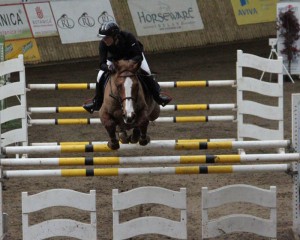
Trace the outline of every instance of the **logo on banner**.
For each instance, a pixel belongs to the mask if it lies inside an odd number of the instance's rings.
[[[0,14],[0,26],[12,26],[23,25],[23,22],[21,16],[22,12],[19,10],[18,12],[14,12],[8,13]]]
[[[105,22],[114,21],[114,17],[110,15],[105,11],[104,10],[98,18],[98,22],[101,24],[103,24]]]
[[[13,50],[13,45],[12,44],[8,44],[5,48],[5,53],[6,55],[12,52],[13,52],[14,48]]]
[[[150,13],[142,11],[138,11],[137,13],[140,23],[157,23],[162,25],[165,24],[170,24],[163,27],[163,28],[167,27],[175,27],[176,29],[176,25],[180,22],[195,18],[193,17],[194,9],[191,7],[185,10],[179,11],[172,11],[170,6],[166,4],[159,4],[159,7],[160,11],[155,13],[156,12]]]
[[[95,24],[95,20],[86,13],[83,13],[78,20],[79,25],[83,27],[93,27]]]
[[[74,28],[75,25],[74,20],[68,17],[67,14],[63,14],[57,21],[57,26],[62,29],[70,29]]]
[[[41,19],[45,16],[44,15],[42,10],[39,6],[35,8],[36,13],[38,18]]]
[[[33,48],[33,43],[30,41],[26,43],[22,46],[22,52],[23,54],[27,52],[28,51]]]
[[[245,5],[249,4],[249,0],[240,0],[240,2],[241,6],[245,6]]]

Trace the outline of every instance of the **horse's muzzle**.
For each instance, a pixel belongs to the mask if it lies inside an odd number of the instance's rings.
[[[130,112],[132,113],[126,114],[123,115],[123,119],[126,124],[133,124],[135,122],[136,118],[136,114],[134,112]]]

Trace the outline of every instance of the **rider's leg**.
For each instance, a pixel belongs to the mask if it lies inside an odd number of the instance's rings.
[[[97,77],[96,88],[95,93],[95,97],[94,97],[92,102],[87,104],[83,105],[83,108],[90,113],[92,113],[95,111],[99,111],[101,107],[103,102],[104,90],[105,80],[105,76],[104,71],[100,70]]]
[[[145,75],[140,78],[144,81],[144,82],[152,95],[154,100],[159,104],[163,106],[167,105],[172,99],[168,96],[160,94],[161,90],[160,86],[159,85],[153,77],[153,75],[151,75],[151,72],[148,64],[145,58],[144,53],[143,56],[143,60],[141,64],[141,68],[145,74]]]

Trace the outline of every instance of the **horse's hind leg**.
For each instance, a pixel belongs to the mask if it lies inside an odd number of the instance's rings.
[[[133,131],[132,135],[130,137],[130,142],[133,143],[137,143],[139,140],[141,135],[140,132],[139,128],[134,128]]]
[[[140,135],[139,144],[143,146],[147,145],[150,141],[150,137],[147,135],[147,131],[149,122],[149,120],[145,120],[143,124],[141,124],[140,129]]]
[[[147,145],[150,141],[150,137],[147,135],[141,135],[139,142],[139,144],[143,146]]]
[[[120,129],[119,134],[118,134],[120,142],[123,144],[128,144],[130,141],[130,137],[128,137],[126,130]]]

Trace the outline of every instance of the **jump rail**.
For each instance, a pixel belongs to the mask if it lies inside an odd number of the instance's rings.
[[[236,118],[232,115],[225,115],[223,116],[184,116],[164,117],[160,117],[153,121],[155,123],[181,123],[202,122],[226,121],[232,121]],[[29,119],[28,122],[31,125],[72,125],[77,124],[81,125],[94,124],[101,124],[101,120],[98,118],[78,118],[60,119],[56,118],[54,119]]]
[[[215,174],[253,172],[280,172],[284,171],[287,172],[291,171],[292,164],[262,164],[260,165],[238,165],[216,166],[193,166],[171,167],[157,167],[135,168],[105,168],[83,169],[64,169],[42,170],[4,170],[2,175],[6,178],[23,177],[48,177],[52,176],[61,177],[80,177],[103,176],[109,176],[132,175],[160,175],[164,174],[169,175],[180,174],[178,175],[193,174]]]
[[[88,145],[103,144],[107,144],[107,141],[80,141],[78,142],[46,142],[32,143],[29,145],[34,146],[48,146],[67,145]],[[173,143],[180,142],[178,143],[185,142],[211,142],[230,141],[236,141],[236,139],[232,138],[224,138],[220,139],[185,139],[167,140],[151,140],[151,143],[160,142],[175,142]]]
[[[108,157],[72,157],[50,158],[6,158],[0,159],[0,165],[3,166],[71,166],[94,165],[107,165],[146,164],[201,164],[208,163],[206,164],[217,163],[233,163],[256,162],[261,162],[268,161],[272,162],[285,161],[300,161],[300,153],[287,153],[285,154],[248,154],[216,155],[195,155],[173,156],[150,156],[128,157]]]
[[[160,110],[163,111],[183,111],[204,110],[231,110],[236,109],[236,104],[233,104],[229,103],[227,104],[186,104],[168,105],[164,107],[160,106]],[[86,113],[86,110],[81,106],[62,106],[60,107],[29,107],[28,110],[31,113]]]
[[[277,140],[255,141],[235,141],[213,142],[177,142],[166,140],[162,141],[152,142],[145,146],[141,146],[137,144],[121,144],[119,150],[113,150],[108,147],[107,144],[87,145],[73,145],[51,146],[8,146],[3,148],[3,154],[23,154],[50,153],[91,152],[104,152],[134,150],[164,149],[183,150],[193,150],[216,149],[252,149],[281,148],[285,148],[290,146],[290,140]]]
[[[159,83],[161,87],[168,88],[194,87],[213,87],[232,86],[236,84],[236,80],[194,80],[190,81],[179,81],[161,82],[157,82]],[[78,90],[91,89],[95,89],[96,84],[94,83],[58,83],[56,84],[29,84],[28,83],[27,88],[31,90]]]

